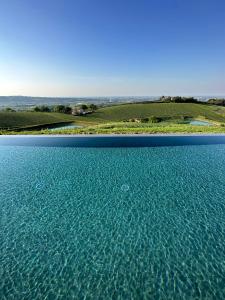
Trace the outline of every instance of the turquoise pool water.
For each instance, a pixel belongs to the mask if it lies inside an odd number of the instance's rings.
[[[0,241],[0,299],[7,299],[225,299],[225,145],[191,146],[143,148],[81,148],[0,146]]]

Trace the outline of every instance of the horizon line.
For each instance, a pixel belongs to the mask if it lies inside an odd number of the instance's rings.
[[[171,94],[145,95],[119,95],[107,96],[109,95],[101,96],[94,95],[92,96],[44,96],[26,95],[0,95],[0,97],[23,97],[42,98],[120,98],[135,97],[133,98],[142,97],[144,98],[149,97],[163,97],[161,96],[170,97],[168,96],[174,97],[178,96],[187,97],[210,97],[214,96],[219,97],[224,97],[225,95],[225,94],[184,94],[180,93],[182,94]]]

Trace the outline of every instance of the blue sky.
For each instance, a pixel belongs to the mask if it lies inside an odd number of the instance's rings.
[[[225,95],[225,0],[90,0],[0,0],[0,95],[66,96],[160,95]]]

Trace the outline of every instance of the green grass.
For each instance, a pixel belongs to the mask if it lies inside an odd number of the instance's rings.
[[[225,122],[225,107],[220,107],[200,104],[164,103],[149,103],[145,104],[126,104],[116,105],[99,109],[94,113],[89,115],[78,117],[74,117],[70,115],[55,113],[17,112],[0,112],[0,134],[16,133],[12,131],[21,130],[20,134],[66,134],[111,133],[170,133],[177,132],[181,133],[216,132],[221,133],[225,132],[225,127],[221,124]],[[62,123],[63,122],[72,122],[84,125],[84,128],[52,131],[46,130],[37,130],[39,126]],[[196,119],[205,119],[214,123],[214,126],[192,126],[188,124],[179,124],[182,117],[187,117]],[[161,117],[165,121],[155,124],[148,123],[122,122],[133,118],[148,118],[152,116]],[[33,127],[33,131],[26,131],[29,127]],[[11,131],[4,130],[9,128]]]
[[[81,134],[141,134],[148,133],[146,134],[163,133],[221,133],[225,133],[225,125],[205,126],[192,126],[188,124],[180,124],[168,123],[164,122],[155,124],[147,123],[140,123],[142,124],[132,123],[117,122],[113,123],[103,124],[81,128],[62,130],[52,131],[48,130],[34,131],[24,131],[19,133],[22,134]],[[10,132],[10,134],[18,134],[18,132]],[[5,134],[8,132],[2,131],[0,134]]]
[[[53,124],[57,124],[63,122],[73,122],[75,118],[73,116],[59,113],[55,113],[29,112],[0,112],[0,129],[11,129],[28,128],[34,126],[39,126]]]
[[[75,129],[63,131],[55,131],[55,134],[59,133],[70,134],[111,134],[109,133],[116,134],[132,134],[151,133],[149,134],[158,133],[225,133],[225,126],[192,126],[188,124],[183,124],[165,123],[157,124],[145,123],[139,124],[131,123],[117,122],[115,123],[111,123],[91,126],[84,128]]]
[[[186,116],[194,118],[201,117],[218,122],[225,122],[225,108],[220,109],[217,113],[216,107],[207,105],[187,103],[186,104],[178,103],[151,103],[147,104],[129,104],[117,105],[109,107],[102,108],[98,110],[93,114],[82,117],[78,117],[75,119],[79,122],[89,122],[89,124],[93,123],[94,124],[107,122],[112,121],[118,121],[127,120],[133,118],[143,118],[152,116],[161,117],[178,118],[176,117]]]

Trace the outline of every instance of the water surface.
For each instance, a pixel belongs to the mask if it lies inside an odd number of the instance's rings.
[[[225,145],[200,145],[193,146],[142,148],[92,148],[0,146],[0,218],[1,222],[0,241],[0,298],[5,299],[225,299]]]
[[[213,124],[207,121],[196,120],[192,120],[188,123],[191,125],[202,126],[212,126]]]
[[[81,128],[83,127],[78,125],[72,124],[68,125],[68,124],[66,125],[60,125],[53,127],[49,128],[49,130],[54,131],[60,130],[64,130],[77,128]]]

